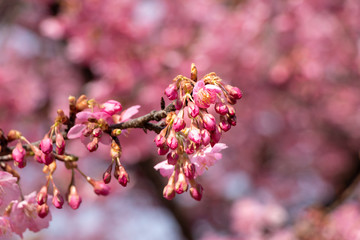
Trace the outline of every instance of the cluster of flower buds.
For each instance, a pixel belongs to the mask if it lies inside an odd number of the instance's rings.
[[[180,194],[188,190],[190,185],[190,193],[193,198],[197,200],[201,199],[203,189],[201,185],[195,181],[195,178],[203,172],[199,163],[193,160],[192,156],[197,153],[206,151],[210,153],[212,149],[220,140],[222,133],[228,131],[231,127],[236,125],[236,116],[233,106],[242,96],[241,91],[236,87],[225,85],[219,77],[214,73],[210,73],[204,76],[201,80],[197,81],[197,71],[195,65],[192,65],[191,72],[191,79],[180,75],[175,78],[173,83],[166,88],[165,93],[169,100],[174,100],[176,112],[170,112],[167,116],[166,121],[166,126],[155,138],[155,142],[158,149],[158,155],[167,155],[167,163],[156,167],[161,170],[171,169],[172,173],[162,174],[169,177],[168,183],[164,189],[164,197],[168,199],[172,199],[176,193]],[[211,161],[207,163],[204,160],[202,165],[213,165]],[[217,114],[219,120],[215,119]]]

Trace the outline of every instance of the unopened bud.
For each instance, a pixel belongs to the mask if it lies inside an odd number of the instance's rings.
[[[167,154],[167,158],[168,164],[173,165],[175,165],[176,164],[178,159],[179,159],[179,155],[175,152],[171,152]]]
[[[180,172],[178,176],[178,179],[175,185],[175,187],[176,193],[181,194],[184,192],[186,192],[188,190],[188,186],[185,175],[183,174],[185,173]]]
[[[16,146],[13,150],[12,152],[12,156],[14,160],[15,161],[19,163],[24,161],[24,160],[26,153],[25,149],[23,148],[21,143],[19,141]]]
[[[169,147],[166,145],[163,146],[158,148],[158,154],[160,155],[164,155],[169,151]]]
[[[59,191],[57,188],[55,188],[53,193],[53,197],[52,202],[55,207],[59,209],[61,209],[64,203],[64,200]]]
[[[165,94],[168,98],[169,100],[173,100],[177,99],[178,96],[176,83],[173,83],[169,85],[165,90]]]
[[[71,185],[69,189],[69,193],[67,198],[69,206],[73,209],[76,210],[80,205],[82,201],[81,197],[78,194],[75,186],[73,185]]]
[[[220,121],[219,125],[221,129],[225,132],[226,132],[231,129],[231,125],[225,117],[222,117],[220,120]]]
[[[186,124],[183,118],[176,116],[178,117],[175,117],[173,122],[173,126],[172,126],[175,132],[178,132],[185,128]]]
[[[222,115],[226,115],[228,113],[228,109],[227,105],[220,102],[219,102],[215,104],[215,110],[218,114]]]
[[[9,142],[19,139],[21,137],[21,133],[19,131],[15,130],[10,130],[7,136],[7,141]]]
[[[45,204],[47,201],[47,186],[43,186],[38,193],[36,197],[36,200],[39,206],[40,205]]]
[[[216,126],[216,122],[215,117],[211,114],[204,114],[203,117],[203,124],[204,128],[211,132],[215,130]]]
[[[42,154],[41,156],[42,162],[46,165],[50,165],[54,160],[54,156],[51,152],[50,154]]]
[[[203,188],[201,184],[196,183],[196,184],[191,186],[190,190],[190,194],[192,198],[198,201],[200,201],[202,197],[203,193]]]
[[[56,135],[56,142],[55,140],[56,146],[56,150],[57,154],[62,155],[64,154],[65,148],[65,141],[62,134],[59,131]]]
[[[103,180],[105,184],[106,184],[110,183],[111,179],[111,173],[113,165],[112,163],[103,174]]]
[[[185,164],[183,168],[184,175],[189,179],[194,179],[196,173],[196,169],[194,164],[187,161],[186,163],[185,161]]]
[[[176,135],[174,131],[171,131],[171,132],[167,139],[167,145],[168,145],[170,149],[175,150],[178,146],[178,141],[176,137]]]
[[[126,187],[127,183],[130,182],[130,179],[128,174],[123,166],[119,166],[119,175],[118,179],[119,183],[123,186]]]
[[[47,134],[41,141],[39,146],[41,150],[44,154],[50,154],[52,152],[53,148],[52,141]]]
[[[168,200],[172,200],[175,196],[175,190],[173,185],[167,185],[164,187],[163,194],[164,198],[166,198]]]
[[[166,139],[161,133],[159,134],[155,137],[154,141],[157,147],[162,147],[164,146],[166,142]]]
[[[87,108],[88,108],[88,100],[86,96],[84,95],[82,95],[77,99],[76,104],[76,110],[78,111],[82,111]]]
[[[40,218],[44,218],[48,215],[49,211],[49,206],[45,203],[46,204],[38,205],[37,207],[37,211],[38,215]]]
[[[189,115],[193,118],[195,118],[199,113],[199,107],[192,102],[190,100],[188,103],[188,109]]]
[[[96,151],[98,147],[98,143],[99,139],[98,138],[94,138],[91,142],[87,144],[87,149],[91,152]]]
[[[202,145],[206,146],[210,143],[210,139],[211,139],[209,131],[208,131],[205,129],[204,128],[201,132]]]
[[[101,181],[95,181],[91,179],[90,178],[89,182],[93,187],[94,188],[94,192],[98,195],[100,195],[107,196],[110,192],[110,187],[103,182]]]

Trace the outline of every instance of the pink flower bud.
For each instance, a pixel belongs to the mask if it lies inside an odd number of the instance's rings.
[[[190,194],[192,198],[198,201],[200,201],[202,197],[203,193],[203,189],[202,185],[197,183],[195,187],[193,185],[190,189]]]
[[[225,132],[226,132],[231,129],[231,126],[227,119],[223,117],[222,119],[221,117],[221,120],[219,124],[220,128]]]
[[[130,179],[128,174],[123,166],[119,166],[119,175],[118,180],[121,185],[125,187],[126,187],[128,182],[130,182]]]
[[[173,126],[172,126],[175,132],[178,132],[185,128],[186,124],[183,118],[179,117],[175,117],[173,124]]]
[[[103,182],[101,181],[91,181],[93,182],[89,182],[93,185],[94,189],[94,191],[97,195],[101,195],[106,196],[110,193],[110,187]]]
[[[230,116],[235,116],[235,112],[236,113],[234,108],[232,106],[228,105],[227,104],[228,110],[228,112]]]
[[[168,145],[170,149],[175,150],[178,146],[178,141],[177,139],[174,131],[171,131],[171,132],[167,139],[167,145]]]
[[[43,154],[41,155],[42,163],[45,163],[43,164],[47,165],[51,164],[54,160],[54,156],[51,152],[50,154]]]
[[[226,85],[225,88],[227,90],[231,97],[235,98],[236,99],[241,99],[242,97],[242,93],[240,89],[236,87],[230,85]]]
[[[204,128],[211,132],[215,130],[216,126],[216,122],[215,117],[211,114],[204,114],[203,117],[203,122]]]
[[[175,108],[176,110],[180,110],[181,109],[183,105],[183,101],[178,98],[177,99],[175,103]]]
[[[46,204],[38,205],[37,208],[37,213],[40,218],[44,218],[48,215],[49,211],[49,206],[45,203]]]
[[[195,127],[192,127],[190,131],[189,130],[188,138],[196,144],[201,144],[201,134],[199,129]]]
[[[199,107],[192,102],[190,100],[188,103],[188,109],[189,115],[193,118],[195,118],[199,113]]]
[[[65,141],[61,133],[57,133],[56,136],[56,142],[55,140],[56,146],[56,152],[60,155],[64,154],[65,148]]]
[[[164,155],[169,151],[169,147],[166,145],[163,146],[158,148],[158,154],[160,155]]]
[[[19,163],[24,161],[26,153],[25,149],[23,148],[21,143],[19,141],[16,146],[13,150],[12,152],[12,156],[14,160],[15,161]]]
[[[176,164],[178,159],[179,159],[179,155],[175,152],[170,152],[167,156],[168,164],[173,165],[175,165]]]
[[[173,100],[177,99],[178,96],[176,83],[172,83],[174,84],[170,84],[165,90],[165,94],[168,98],[169,100]]]
[[[164,187],[163,194],[164,198],[168,199],[166,200],[171,200],[175,197],[175,193],[174,186],[172,185],[167,185]]]
[[[42,163],[43,163],[42,157],[44,154],[39,148],[35,146],[31,146],[31,148],[34,153],[34,158],[37,162]]]
[[[81,197],[78,194],[75,186],[73,185],[71,185],[69,191],[68,198],[67,198],[69,206],[73,209],[76,210],[80,205],[82,201]]]
[[[96,151],[98,147],[98,143],[99,139],[98,138],[94,138],[91,142],[87,144],[87,149],[91,152]]]
[[[99,138],[102,136],[102,132],[101,128],[95,128],[92,133],[93,136]]]
[[[51,153],[53,149],[52,141],[47,135],[41,140],[40,144],[40,148],[41,150],[44,154],[48,154]]]
[[[175,189],[176,193],[181,194],[186,191],[188,190],[188,185],[186,181],[186,177],[185,177],[184,173],[179,173],[178,178],[178,179],[175,185]]]
[[[228,123],[232,125],[232,126],[236,126],[236,116],[235,115],[233,116],[228,119]]]
[[[209,131],[208,131],[205,129],[204,128],[201,132],[202,141],[202,145],[207,146],[210,142],[211,139]]]
[[[18,167],[19,168],[23,168],[26,166],[26,162],[25,158],[22,162],[18,162],[14,161],[14,165]]]
[[[47,201],[47,186],[43,186],[38,193],[36,197],[36,200],[39,206],[40,205],[45,204]]]
[[[55,188],[53,193],[53,197],[52,202],[55,207],[59,209],[61,209],[64,203],[64,200],[59,191],[57,188]]]
[[[190,143],[189,145],[188,143],[187,149],[186,147],[185,152],[189,155],[194,153],[196,148],[195,144],[194,143]]]
[[[215,110],[218,114],[222,115],[226,115],[228,113],[228,109],[227,105],[220,102],[219,102],[215,104]]]
[[[109,115],[113,115],[121,111],[122,109],[122,105],[117,101],[113,100],[109,100],[103,104],[102,107],[102,111],[109,114]]]
[[[184,173],[187,178],[190,179],[194,179],[196,173],[196,169],[194,164],[189,162],[186,162],[183,168]]]
[[[159,134],[155,137],[154,141],[157,147],[162,147],[164,146],[166,142],[166,139],[161,133]]]
[[[220,141],[222,133],[221,134],[221,130],[220,127],[216,127],[214,132],[211,132],[211,139],[210,143],[212,147],[217,143]]]
[[[111,164],[103,174],[103,180],[105,184],[108,184],[111,180],[111,173],[113,164]]]

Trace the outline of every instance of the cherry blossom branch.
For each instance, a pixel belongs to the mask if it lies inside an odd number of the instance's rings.
[[[116,124],[110,125],[109,127],[111,130],[116,129],[140,128],[141,128],[145,130],[150,130],[155,132],[158,133],[164,128],[164,124],[160,123],[156,124],[152,123],[149,122],[152,121],[160,121],[166,117],[168,113],[175,111],[175,104],[171,103],[163,110],[155,111],[155,110],[143,116],[124,122]]]

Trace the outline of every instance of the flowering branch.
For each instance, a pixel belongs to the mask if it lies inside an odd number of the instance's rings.
[[[123,111],[121,104],[114,100],[109,100],[102,104],[83,95],[78,98],[69,97],[69,116],[65,114],[60,108],[53,124],[42,140],[31,143],[18,130],[10,130],[7,135],[0,131],[0,166],[3,170],[3,178],[8,178],[12,189],[19,188],[19,192],[10,198],[11,202],[5,202],[7,207],[6,216],[13,216],[19,206],[26,204],[42,219],[50,219],[49,208],[47,201],[50,189],[52,189],[52,205],[61,209],[66,199],[71,208],[76,209],[80,206],[82,200],[77,191],[75,181],[75,174],[79,174],[92,186],[95,194],[105,196],[110,193],[110,188],[107,184],[111,181],[112,175],[124,188],[130,181],[130,177],[121,161],[122,149],[119,138],[124,129],[137,128],[156,132],[155,143],[158,148],[158,155],[167,155],[167,160],[156,165],[155,169],[160,171],[161,175],[169,178],[167,185],[163,188],[163,196],[170,201],[177,194],[181,194],[189,190],[191,197],[200,202],[203,194],[203,186],[197,181],[197,177],[222,157],[220,152],[228,146],[219,142],[223,132],[229,131],[231,127],[236,125],[236,119],[235,110],[232,106],[242,97],[241,91],[236,87],[225,85],[215,73],[209,73],[198,81],[196,66],[192,64],[190,79],[179,74],[165,90],[166,97],[172,102],[166,107],[163,98],[161,102],[161,110],[152,112],[136,118],[130,119],[138,112],[139,106],[133,106]],[[77,164],[78,157],[71,154],[65,153],[67,142],[79,137],[90,153],[98,149],[99,143],[111,145],[110,153],[111,159],[108,168],[104,171],[102,180],[96,180],[84,173]],[[11,186],[18,183],[20,176],[7,162],[13,161],[15,167],[24,168],[27,164],[26,158],[30,156],[42,165],[45,176],[45,183],[38,192],[21,198],[25,203],[19,204],[20,187]],[[70,185],[64,199],[53,177],[60,161],[71,173]],[[26,227],[16,232],[21,236]],[[12,142],[16,142],[16,146],[7,146]],[[214,113],[209,113],[212,105]],[[219,121],[215,120],[218,114]]]

